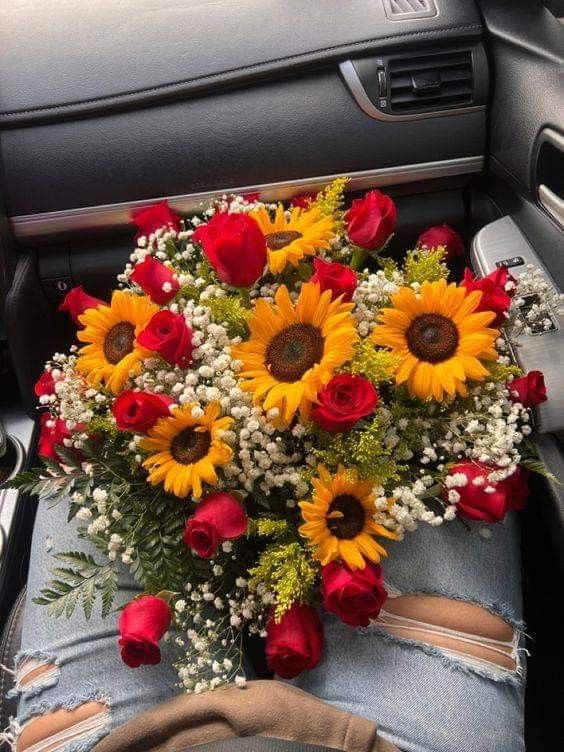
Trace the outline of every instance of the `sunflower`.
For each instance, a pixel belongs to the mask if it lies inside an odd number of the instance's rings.
[[[136,375],[140,372],[141,360],[150,355],[149,351],[136,344],[136,336],[142,331],[159,308],[147,297],[118,290],[113,292],[110,304],[88,309],[78,317],[84,328],[77,333],[78,340],[87,344],[80,349],[77,367],[92,385],[97,387],[102,381],[113,394],[118,394],[131,374]]]
[[[253,393],[254,404],[263,403],[264,410],[277,407],[288,424],[298,409],[303,418],[307,417],[320,389],[330,380],[335,370],[352,357],[358,337],[351,312],[353,304],[331,299],[331,290],[322,293],[317,283],[307,283],[302,286],[297,304],[293,305],[287,288],[281,285],[276,293],[274,306],[261,299],[257,300],[254,313],[249,321],[250,339],[233,349],[233,357],[243,361],[241,376],[243,389]]]
[[[195,419],[191,413],[198,403],[191,404],[175,409],[171,415],[160,418],[148,434],[139,444],[142,449],[155,452],[143,462],[143,466],[149,470],[148,480],[153,486],[164,482],[164,490],[180,498],[185,498],[192,492],[194,497],[200,498],[202,494],[202,480],[214,486],[218,479],[215,467],[224,465],[231,461],[233,454],[232,448],[221,440],[221,432],[229,428],[233,422],[232,418],[226,417],[220,418],[220,404],[216,402],[209,404],[203,416]]]
[[[258,223],[265,237],[268,250],[268,258],[270,271],[275,274],[281,273],[288,263],[295,267],[306,256],[315,255],[316,249],[326,249],[335,235],[333,231],[334,219],[330,216],[323,216],[318,207],[305,210],[299,207],[295,207],[291,210],[290,217],[286,218],[285,208],[279,203],[273,220],[267,209],[263,206],[249,213]]]
[[[351,569],[364,569],[366,565],[365,559],[378,563],[382,557],[387,555],[385,549],[373,539],[376,534],[393,540],[398,536],[374,521],[375,507],[375,499],[372,492],[373,482],[359,480],[357,470],[346,470],[341,465],[336,475],[332,476],[324,466],[320,465],[318,469],[318,478],[313,479],[314,492],[310,501],[303,501],[299,503],[305,523],[299,527],[300,534],[309,540],[314,547],[313,557],[325,565],[336,559],[342,559]]]
[[[376,344],[389,347],[401,360],[396,372],[396,383],[401,384],[406,382],[410,394],[423,400],[433,398],[441,402],[446,394],[451,397],[457,394],[467,396],[465,382],[469,379],[481,381],[489,376],[489,372],[480,360],[495,360],[497,356],[493,346],[499,330],[487,327],[496,318],[493,312],[476,312],[482,296],[480,290],[466,294],[465,288],[442,280],[423,283],[419,296],[409,287],[403,287],[391,298],[392,308],[382,309],[379,315],[380,323],[373,331],[372,340]]]

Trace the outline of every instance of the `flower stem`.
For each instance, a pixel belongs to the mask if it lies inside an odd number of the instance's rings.
[[[239,288],[241,299],[243,304],[247,309],[251,309],[252,307],[249,289],[245,287],[243,288]]]
[[[364,263],[367,257],[367,253],[364,249],[355,246],[354,248],[350,265],[354,271],[359,271]]]

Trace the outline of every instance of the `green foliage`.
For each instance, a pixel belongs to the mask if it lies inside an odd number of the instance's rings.
[[[66,566],[58,566],[51,571],[53,579],[49,580],[38,596],[34,598],[34,603],[47,606],[49,614],[53,616],[60,616],[64,613],[68,619],[80,601],[87,620],[91,616],[96,596],[101,594],[102,604],[102,617],[107,616],[110,611],[117,587],[117,573],[112,562],[101,564],[96,562],[93,557],[88,554],[78,551],[56,554],[54,558]]]
[[[231,336],[236,336],[245,337],[248,333],[248,329],[247,322],[250,315],[250,311],[244,307],[240,298],[230,297],[217,297],[207,299],[204,304],[210,309],[212,320],[217,324],[226,326]]]
[[[253,590],[262,584],[276,595],[275,619],[280,619],[287,610],[296,602],[302,602],[306,600],[318,573],[318,568],[315,562],[311,561],[306,552],[297,541],[287,543],[273,543],[260,555],[257,565],[249,570],[250,577],[249,586]]]
[[[421,284],[426,281],[436,281],[448,277],[449,272],[443,260],[445,249],[442,245],[437,248],[429,250],[412,250],[408,251],[404,266],[406,284],[418,283]]]
[[[400,362],[400,358],[393,355],[390,351],[380,348],[375,348],[370,341],[365,339],[357,346],[355,354],[351,362],[350,369],[351,373],[362,375],[371,381],[376,384],[392,380],[396,369]]]
[[[386,424],[376,416],[370,423],[362,421],[350,432],[334,435],[323,433],[319,436],[319,447],[313,450],[319,461],[335,472],[340,464],[349,467],[354,464],[358,469],[360,478],[368,479],[380,484],[399,480],[400,474],[405,468],[392,457],[392,449],[386,447],[383,440],[386,432]]]

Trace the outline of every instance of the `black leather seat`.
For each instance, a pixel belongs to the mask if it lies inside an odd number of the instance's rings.
[[[21,642],[23,619],[23,612],[26,596],[25,586],[20,592],[9,615],[0,639],[0,664],[8,668],[13,668],[14,659],[20,647]],[[0,668],[0,730],[8,726],[10,716],[15,716],[17,709],[17,699],[6,697],[12,686],[12,676]],[[1,743],[0,748],[2,752],[10,748],[6,745]]]

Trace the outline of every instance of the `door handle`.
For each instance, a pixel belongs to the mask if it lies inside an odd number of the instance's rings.
[[[536,151],[535,180],[539,204],[558,222],[560,226],[564,227],[564,135],[551,128],[546,128],[540,134]]]
[[[553,191],[546,184],[540,184],[538,190],[539,200],[546,210],[564,227],[564,200]]]

